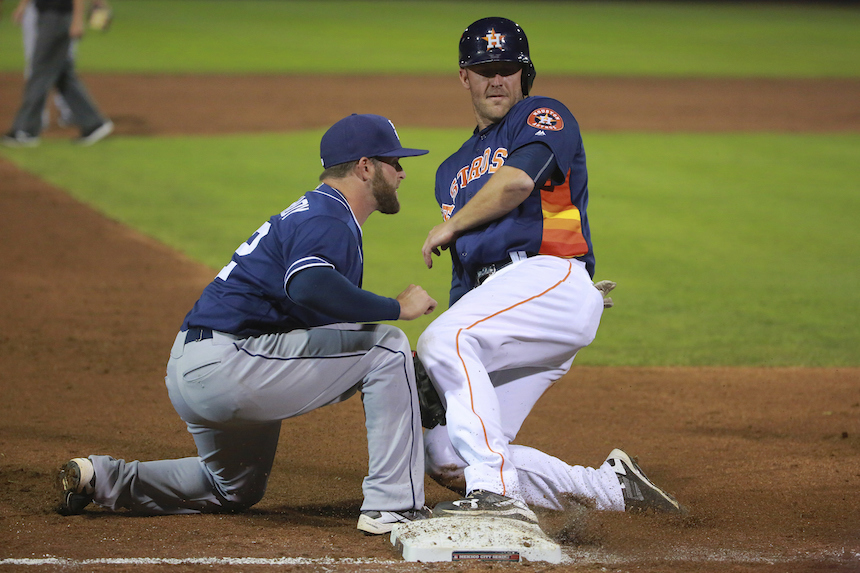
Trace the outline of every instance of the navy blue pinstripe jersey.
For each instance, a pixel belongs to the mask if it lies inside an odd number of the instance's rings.
[[[268,220],[244,243],[234,253],[230,261],[204,290],[200,298],[185,318],[182,328],[202,327],[243,336],[251,336],[335,323],[340,321],[295,304],[287,295],[286,289],[291,277],[301,270],[315,266],[327,266],[335,269],[357,287],[361,288],[363,272],[363,252],[361,228],[346,200],[340,192],[324,183],[307,193],[290,206]]]

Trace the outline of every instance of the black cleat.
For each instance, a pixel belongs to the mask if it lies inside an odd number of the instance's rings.
[[[649,510],[671,513],[686,514],[687,510],[670,494],[657,486],[650,481],[635,461],[626,453],[619,449],[614,449],[606,460],[613,468],[622,487],[626,512],[643,512]]]
[[[538,524],[537,518],[533,511],[523,502],[506,496],[482,490],[471,491],[465,498],[451,502],[443,502],[436,505],[433,511],[435,517],[477,516],[502,517],[523,521],[534,524]]]

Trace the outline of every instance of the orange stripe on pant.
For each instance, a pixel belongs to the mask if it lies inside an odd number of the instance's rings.
[[[572,265],[568,260],[569,268],[567,274],[558,282],[544,291],[481,319],[466,327],[458,330],[456,338],[456,350],[465,374],[468,387],[472,412],[480,422],[488,450],[501,458],[502,462],[500,470],[500,480],[502,484],[502,495],[507,495],[507,489],[503,474],[505,467],[506,460],[503,454],[492,449],[490,445],[484,421],[481,417],[475,410],[474,397],[469,372],[460,352],[460,335],[464,330],[468,330],[494,317],[509,311],[530,301],[537,299],[561,285],[570,275],[572,271]]]

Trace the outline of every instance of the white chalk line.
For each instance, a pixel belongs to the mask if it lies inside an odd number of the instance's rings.
[[[846,548],[820,551],[802,551],[789,554],[785,553],[766,554],[750,551],[726,549],[717,551],[685,548],[678,548],[674,551],[661,556],[648,556],[649,560],[668,562],[756,564],[782,564],[812,560],[834,562],[855,561],[860,563],[860,550]],[[574,564],[622,565],[636,562],[639,558],[635,556],[620,556],[598,550],[578,549],[565,549],[561,563]]]
[[[276,566],[295,565],[321,565],[326,566],[349,565],[380,565],[387,566],[411,563],[401,560],[388,560],[373,558],[293,558],[211,557],[187,558],[103,558],[77,559],[49,556],[41,558],[8,558],[0,559],[0,565],[84,567],[98,565],[132,566],[139,565],[244,565]],[[745,563],[786,563],[815,559],[829,561],[860,561],[860,551],[844,549],[838,550],[800,553],[792,556],[782,555],[766,555],[750,552],[729,550],[715,553],[702,552],[678,551],[674,556],[663,556],[662,561]],[[618,565],[636,561],[635,557],[621,557],[598,551],[572,549],[564,552],[561,564],[595,564]]]
[[[388,560],[359,558],[256,558],[246,557],[242,558],[220,557],[180,558],[107,558],[75,559],[47,556],[43,558],[18,558],[0,559],[0,565],[41,566],[53,565],[66,566],[121,565],[266,565],[274,566],[295,565],[345,565],[349,564],[390,565],[405,562]]]

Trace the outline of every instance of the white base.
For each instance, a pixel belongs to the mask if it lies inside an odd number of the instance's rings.
[[[391,533],[391,542],[406,561],[431,562],[454,561],[501,561],[505,562],[544,561],[551,563],[561,563],[561,547],[552,540],[536,525],[512,519],[496,517],[462,517],[458,516],[426,519],[395,525]]]

